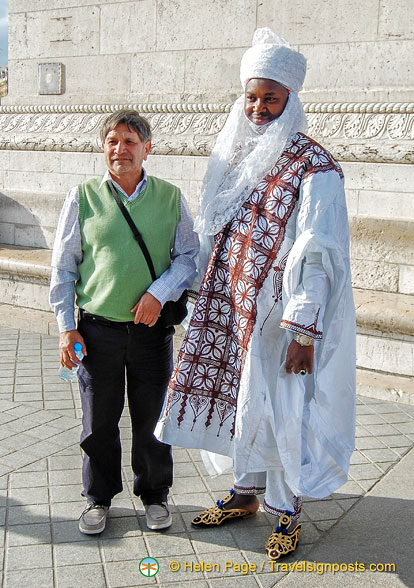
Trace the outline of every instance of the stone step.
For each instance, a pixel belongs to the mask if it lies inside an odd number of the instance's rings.
[[[357,368],[357,373],[356,377],[358,394],[367,397],[388,401],[399,402],[405,404],[414,404],[414,378],[397,376],[374,371]]]
[[[57,324],[54,315],[51,311],[45,311],[6,304],[0,304],[0,325],[3,327],[13,328],[33,332],[50,335],[58,335]]]
[[[368,290],[354,289],[354,296],[357,320],[357,366],[361,369],[360,384],[371,392],[378,384],[389,394],[391,390],[400,390],[402,395],[413,393],[414,359],[414,296]],[[398,383],[390,381],[389,377],[402,379]]]
[[[414,340],[414,296],[354,288],[354,298],[357,317],[358,331],[368,333],[372,332],[385,334],[390,337],[396,337],[400,338],[403,336]]]
[[[47,249],[37,249],[25,247],[8,245],[0,245],[0,277],[1,303],[37,310],[49,311],[48,295],[50,272],[51,251]]]
[[[6,273],[11,276],[22,278],[26,277],[46,281],[49,279],[50,272],[51,250],[42,248],[38,248],[0,244],[0,273]]]
[[[103,162],[102,153],[53,153],[20,151],[18,155],[19,165],[24,169],[36,169],[41,178],[31,189],[27,189],[27,172],[22,174],[20,189],[0,191],[0,242],[14,245],[50,249],[53,245],[55,231],[65,194],[68,188],[87,178],[83,175],[75,176],[75,170],[97,170],[98,160]],[[392,214],[382,218],[374,218],[372,210],[369,216],[363,216],[369,211],[363,205],[361,214],[353,199],[359,191],[354,188],[348,196],[350,211],[349,219],[351,238],[351,262],[353,285],[358,288],[369,290],[373,288],[383,292],[414,294],[414,221],[409,218],[399,218],[398,214],[409,214],[410,206],[402,204]],[[175,183],[177,168],[183,170],[183,163],[173,156],[157,156],[151,160],[152,171]],[[199,165],[202,158],[186,157],[186,169],[194,171],[197,166],[197,180],[187,180],[180,186],[186,192],[192,193],[190,204],[195,214],[198,204],[198,198],[194,191],[194,184],[200,184],[205,168]],[[374,201],[370,201],[370,208],[376,210]],[[69,167],[73,173],[61,173]],[[20,172],[13,171],[15,181]],[[410,177],[404,180],[409,184]]]

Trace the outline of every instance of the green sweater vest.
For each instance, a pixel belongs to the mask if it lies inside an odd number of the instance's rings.
[[[78,306],[89,312],[116,321],[131,321],[135,317],[130,311],[152,282],[151,274],[141,249],[135,240],[131,230],[116,203],[106,182],[99,188],[101,178],[94,178],[79,185],[79,219],[81,235],[83,258],[78,268],[79,278],[76,284],[76,301]],[[149,175],[146,187],[134,201],[130,202],[120,193],[122,200],[142,236],[151,256],[157,277],[167,270],[171,263],[171,253],[181,213],[180,190],[167,182]]]

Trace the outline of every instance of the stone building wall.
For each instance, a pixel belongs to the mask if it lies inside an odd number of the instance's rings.
[[[9,96],[5,104],[64,104],[176,103],[185,102],[206,103],[231,102],[240,92],[238,65],[244,49],[250,45],[253,31],[260,26],[268,26],[286,38],[308,58],[308,71],[302,95],[303,100],[309,102],[403,102],[413,100],[413,65],[414,41],[412,0],[349,0],[342,2],[327,0],[196,0],[38,0],[9,0]],[[63,62],[65,70],[65,94],[58,96],[39,96],[37,90],[38,62]]]
[[[197,211],[200,186],[210,150],[234,99],[240,94],[239,61],[257,26],[268,26],[286,38],[308,58],[308,72],[301,95],[308,118],[309,133],[337,156],[344,170],[352,240],[352,270],[359,316],[358,365],[367,372],[403,377],[401,387],[413,385],[414,337],[409,325],[414,306],[414,78],[413,73],[414,35],[413,0],[349,0],[345,3],[322,0],[164,0],[36,0],[9,0],[9,44],[8,93],[0,105],[0,242],[5,246],[50,249],[61,204],[67,190],[73,185],[104,170],[97,132],[104,115],[122,105],[135,105],[150,121],[154,129],[153,153],[149,158],[147,170],[179,185],[187,196],[193,212]],[[60,94],[39,94],[39,64],[61,64],[62,86]],[[19,265],[16,261],[13,294],[5,302],[19,305]],[[34,307],[47,310],[47,300],[43,293]],[[2,269],[0,255],[0,279],[8,273]]]

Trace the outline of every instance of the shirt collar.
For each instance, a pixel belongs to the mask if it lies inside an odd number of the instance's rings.
[[[147,182],[147,173],[145,169],[142,169],[143,173],[142,178],[138,183],[135,188],[134,192],[129,196],[126,193],[121,187],[111,176],[108,169],[104,174],[100,183],[99,187],[100,189],[105,182],[111,180],[116,188],[120,190],[123,195],[130,201],[134,201],[146,186]]]

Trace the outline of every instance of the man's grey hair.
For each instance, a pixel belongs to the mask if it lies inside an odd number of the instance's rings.
[[[116,128],[120,124],[125,124],[129,130],[134,130],[139,136],[142,142],[151,141],[152,135],[151,128],[149,122],[136,111],[131,109],[122,109],[108,116],[103,123],[100,132],[100,137],[103,144],[108,133]]]

